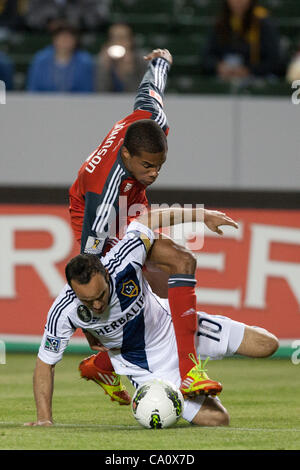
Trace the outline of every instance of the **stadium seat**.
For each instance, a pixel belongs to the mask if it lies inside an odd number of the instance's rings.
[[[281,19],[286,18],[293,18],[298,17],[299,19],[300,13],[300,3],[296,0],[261,0],[260,5],[264,6],[269,10],[273,17],[277,17]]]

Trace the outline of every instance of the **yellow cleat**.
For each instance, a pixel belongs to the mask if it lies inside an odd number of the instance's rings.
[[[187,373],[183,379],[180,388],[180,390],[185,398],[191,398],[200,395],[209,395],[214,396],[220,394],[222,390],[222,386],[219,382],[211,380],[207,375],[205,367],[209,359],[209,356],[201,365],[200,354],[197,362],[193,354],[189,354],[190,359],[195,363],[194,367]]]
[[[100,369],[95,366],[94,361],[96,355],[92,355],[82,361],[79,366],[79,370],[82,378],[84,378],[87,380],[92,380],[100,386],[101,386],[105,393],[105,394],[109,395],[112,401],[117,401],[121,405],[130,405],[131,401],[131,398],[126,389],[124,385],[122,385],[120,375],[119,375],[112,371],[107,371]]]

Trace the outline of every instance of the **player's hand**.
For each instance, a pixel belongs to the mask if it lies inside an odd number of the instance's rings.
[[[155,58],[160,57],[167,60],[171,65],[173,63],[173,59],[171,53],[166,49],[154,49],[152,52],[145,56],[144,57],[145,60],[150,61]]]
[[[226,214],[219,211],[209,210],[205,210],[204,215],[204,222],[209,229],[214,232],[218,233],[219,235],[223,235],[223,231],[218,227],[222,225],[227,225],[231,226],[235,228],[238,228],[238,224],[232,219],[226,215]]]
[[[102,352],[107,352],[109,349],[102,345],[102,344],[100,341],[87,331],[84,331],[84,333],[88,341],[90,347],[93,351]]]
[[[38,420],[40,421],[24,423],[24,426],[41,426],[48,427],[53,425],[54,423],[50,420]]]

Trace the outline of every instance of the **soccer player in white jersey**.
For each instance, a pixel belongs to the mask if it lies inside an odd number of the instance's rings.
[[[76,329],[80,328],[96,339],[94,344],[101,344],[108,352],[117,374],[126,375],[136,387],[155,376],[171,381],[179,386],[181,382],[178,360],[176,341],[167,299],[162,299],[153,293],[149,285],[142,275],[142,267],[155,238],[154,229],[167,225],[181,223],[183,214],[185,222],[199,220],[199,211],[203,211],[202,215],[214,212],[218,221],[218,212],[201,209],[183,209],[177,208],[154,211],[144,215],[129,225],[126,236],[100,260],[96,255],[88,254],[78,255],[69,262],[66,268],[66,276],[68,281],[50,309],[34,372],[34,393],[37,410],[37,421],[25,424],[47,426],[53,424],[52,411],[52,397],[54,385],[54,365],[61,360],[69,340]],[[274,353],[279,345],[275,336],[263,329],[248,326],[225,317],[198,312],[197,352],[203,360],[208,357],[216,359],[237,354],[253,357],[266,357]],[[202,395],[194,398],[185,397],[183,418],[195,425],[225,425],[229,423],[229,416],[218,397]]]

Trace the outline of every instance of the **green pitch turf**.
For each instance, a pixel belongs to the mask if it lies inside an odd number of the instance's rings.
[[[8,354],[6,365],[0,365],[0,449],[41,450],[101,450],[131,450],[146,449],[153,450],[238,449],[245,450],[278,449],[291,450],[300,449],[300,365],[294,365],[287,359],[252,360],[248,359],[228,359],[209,363],[209,376],[223,382],[222,402],[231,416],[230,426],[225,428],[202,428],[190,425],[181,419],[174,428],[161,430],[148,430],[140,427],[131,414],[130,408],[111,402],[96,384],[79,379],[76,366],[83,357],[68,355],[56,367],[55,386],[53,408],[56,425],[50,428],[24,427],[22,423],[35,420],[35,406],[32,391],[32,374],[35,362],[35,356],[30,354]],[[126,381],[131,392],[134,388]]]

